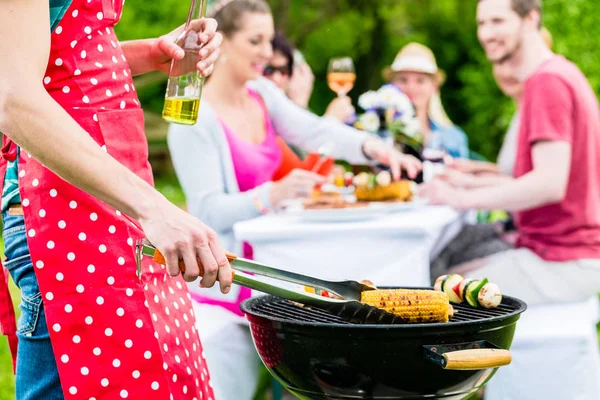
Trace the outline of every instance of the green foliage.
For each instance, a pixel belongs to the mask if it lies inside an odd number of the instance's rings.
[[[448,78],[442,90],[442,98],[448,113],[454,122],[468,133],[471,149],[491,159],[495,158],[514,109],[512,102],[501,94],[492,77],[491,68],[477,40],[475,19],[477,0],[269,0],[277,25],[304,53],[316,76],[315,87],[310,105],[313,111],[321,115],[334,96],[326,85],[326,73],[328,58],[345,54],[354,58],[358,75],[355,88],[350,94],[354,101],[365,91],[378,88],[382,84],[381,69],[390,64],[401,47],[412,40],[429,45],[436,55],[440,67],[446,71]],[[564,55],[576,63],[586,75],[596,92],[600,92],[600,54],[596,50],[596,39],[600,34],[600,26],[595,19],[597,0],[544,0],[544,23],[554,35],[556,52]],[[189,1],[165,0],[153,3],[140,0],[127,0],[122,22],[116,27],[121,39],[157,36],[179,25],[185,20]],[[138,88],[143,107],[156,112],[161,112],[165,82]]]

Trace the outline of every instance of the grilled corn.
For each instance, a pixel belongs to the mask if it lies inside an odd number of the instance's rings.
[[[399,181],[397,182],[393,182],[386,186],[382,186],[378,185],[372,188],[365,186],[357,186],[355,192],[357,200],[362,201],[376,201],[397,200],[408,201],[412,195],[412,192],[410,186],[410,181]]]
[[[402,319],[405,323],[423,323],[448,322],[449,318],[449,298],[447,294],[442,292],[430,290],[404,289],[395,289],[391,290],[369,290],[361,292],[361,302],[379,308],[396,315]]]

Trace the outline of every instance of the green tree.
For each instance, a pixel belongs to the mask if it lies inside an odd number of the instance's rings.
[[[344,55],[354,58],[358,76],[355,88],[350,94],[354,101],[364,91],[377,88],[382,84],[381,70],[392,62],[399,49],[408,42],[417,41],[432,47],[441,68],[447,72],[447,80],[442,90],[442,98],[448,113],[454,122],[468,133],[471,148],[491,159],[495,158],[514,109],[512,102],[501,94],[494,81],[489,64],[476,37],[476,0],[269,0],[277,25],[304,54],[317,77],[310,105],[312,110],[321,115],[334,96],[326,85],[326,71],[329,58]],[[597,0],[544,0],[544,23],[554,35],[555,43],[554,49],[576,63],[586,75],[596,92],[600,92],[600,54],[596,50],[596,39],[600,34],[600,24],[596,23]],[[174,28],[185,20],[189,3],[172,0],[150,3],[139,0],[127,0],[122,22],[116,27],[121,39],[157,36]],[[143,107],[160,113],[164,96],[165,77],[155,75],[136,82]]]

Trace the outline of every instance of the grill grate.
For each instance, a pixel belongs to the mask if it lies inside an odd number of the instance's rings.
[[[326,311],[317,308],[300,305],[281,298],[267,296],[253,303],[250,311],[255,314],[269,318],[275,318],[292,322],[303,322],[331,324],[356,325]],[[454,316],[450,319],[449,323],[454,323],[478,321],[483,321],[492,318],[505,316],[514,312],[519,308],[516,305],[504,303],[493,309],[476,309],[464,304],[453,304],[455,312]]]

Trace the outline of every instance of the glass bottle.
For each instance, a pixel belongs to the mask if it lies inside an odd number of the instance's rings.
[[[182,33],[176,40],[176,44],[186,52],[184,58],[180,60],[172,59],[162,116],[165,121],[193,126],[197,121],[204,78],[195,67],[200,60],[199,52],[202,46],[199,42],[199,34],[190,26],[193,20],[205,17],[207,0],[192,0],[187,20]]]

